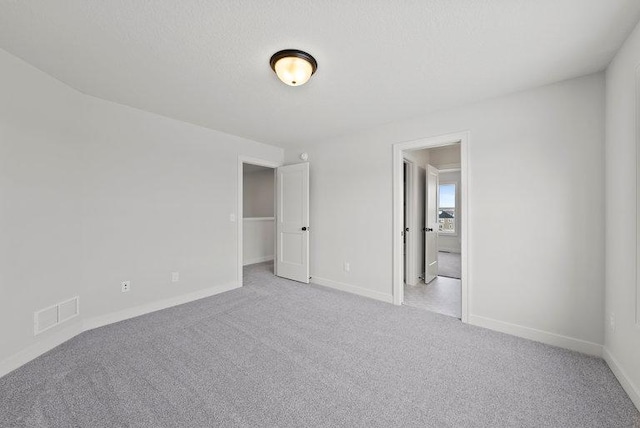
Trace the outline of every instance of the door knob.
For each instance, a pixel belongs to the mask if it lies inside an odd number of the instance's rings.
[[[406,230],[404,231],[409,232],[409,228],[408,227],[404,229]]]
[[[303,231],[307,231],[307,227],[302,227],[301,231],[302,230]]]
[[[427,232],[433,232],[433,228],[424,228],[424,231]]]

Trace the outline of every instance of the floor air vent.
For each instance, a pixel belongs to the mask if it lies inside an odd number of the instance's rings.
[[[73,318],[79,314],[79,297],[77,296],[67,300],[56,304],[41,310],[34,313],[34,335],[37,335],[66,321]]]

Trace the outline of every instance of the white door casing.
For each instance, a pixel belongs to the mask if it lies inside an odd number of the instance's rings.
[[[429,283],[438,276],[438,199],[439,177],[439,171],[431,165],[427,165],[426,184],[425,188],[426,192],[425,199],[425,256],[425,283]]]
[[[309,284],[309,163],[301,163],[277,168],[276,197],[277,206],[276,213],[276,247],[276,275]]]

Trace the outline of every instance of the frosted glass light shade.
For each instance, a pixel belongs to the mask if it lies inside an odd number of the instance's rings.
[[[296,50],[284,50],[273,55],[270,62],[272,68],[280,80],[284,83],[290,86],[300,86],[307,82],[317,69],[317,63],[312,56],[304,52]]]
[[[286,57],[277,61],[275,65],[275,71],[279,79],[286,84],[292,86],[302,85],[308,81],[312,74],[312,67],[310,63],[303,59],[295,57]]]

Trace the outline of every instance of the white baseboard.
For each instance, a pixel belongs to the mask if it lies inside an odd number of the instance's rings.
[[[43,334],[37,342],[0,362],[0,378],[36,358],[67,341],[71,339],[82,332],[82,323],[78,321],[56,331],[51,330],[47,334]]]
[[[235,289],[240,287],[235,281],[230,283],[220,285],[178,296],[153,302],[101,316],[78,321],[59,331],[51,331],[47,334],[43,334],[43,338],[32,345],[0,362],[0,377],[5,375],[67,341],[71,339],[82,332],[149,313],[197,300]]]
[[[602,357],[603,349],[602,345],[592,342],[532,328],[480,316],[474,315],[469,315],[469,323],[478,326],[539,342],[583,353],[595,356]]]
[[[382,301],[388,303],[393,303],[393,295],[367,289],[353,285],[339,282],[315,276],[312,275],[311,283],[324,286],[366,297]]]
[[[640,387],[634,384],[620,364],[610,351],[605,346],[603,349],[603,357],[627,394],[638,410],[640,411]]]
[[[243,266],[269,261],[275,260],[274,259],[274,255],[268,255],[270,256],[265,256],[257,258],[247,260],[243,261]]]
[[[83,321],[83,331],[86,331],[121,321],[164,309],[193,301],[208,297],[238,288],[237,281],[225,284],[216,286],[200,290],[190,293],[152,302],[101,316],[89,318]]]

